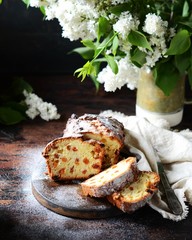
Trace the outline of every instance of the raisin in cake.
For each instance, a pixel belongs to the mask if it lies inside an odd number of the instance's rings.
[[[101,171],[102,163],[104,155],[104,149],[102,144],[94,140],[84,140],[80,137],[75,138],[70,137],[70,138],[61,137],[54,140],[47,145],[44,150],[42,154],[46,160],[48,171],[49,176],[54,180],[69,180],[82,179],[86,179],[100,172]]]
[[[85,114],[82,116],[78,117],[77,115],[73,114],[68,120],[64,132],[64,136],[82,136],[86,139],[92,139],[97,140],[104,144],[105,151],[105,155],[103,165],[103,169],[104,169],[116,163],[117,163],[120,151],[122,149],[124,142],[124,128],[122,124],[118,121],[117,120],[110,117],[106,117],[92,114]]]
[[[138,171],[137,169],[137,165],[136,158],[132,157],[123,160],[94,176],[81,183],[82,191],[85,196],[102,197],[109,195],[121,189],[129,182],[130,182],[134,181]]]
[[[122,190],[114,193],[109,196],[107,196],[107,198],[112,204],[116,206],[124,212],[131,213],[145,205],[152,197],[153,195],[157,190],[157,186],[160,180],[159,176],[157,173],[153,172],[141,171],[139,175],[138,174],[138,179],[134,182],[126,185]]]

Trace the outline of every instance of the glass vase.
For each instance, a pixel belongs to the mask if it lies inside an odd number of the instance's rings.
[[[183,113],[184,100],[185,90],[185,82],[184,78],[178,81],[176,86],[169,96],[166,96],[163,92],[159,87],[155,85],[155,82],[152,73],[141,70],[140,76],[137,89],[136,106],[136,116],[144,117],[150,121],[153,121],[157,119],[164,119],[168,121],[171,127],[178,125],[182,121]]]

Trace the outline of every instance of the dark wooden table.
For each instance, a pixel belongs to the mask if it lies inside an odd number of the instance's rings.
[[[62,116],[60,120],[48,122],[43,121],[40,119],[26,121],[15,126],[5,127],[1,126],[0,135],[0,239],[22,240],[23,239],[54,239],[78,240],[117,239],[129,239],[133,240],[152,239],[179,239],[192,239],[192,207],[186,220],[175,222],[165,219],[158,213],[146,206],[131,215],[124,214],[120,216],[103,219],[93,220],[81,219],[66,217],[55,213],[42,206],[34,197],[31,190],[31,176],[37,165],[42,150],[47,142],[56,137],[61,136],[67,119],[72,113],[76,113],[80,115],[86,113],[98,113],[103,110],[111,109],[131,115],[135,113],[134,105],[135,103],[135,92],[124,88],[120,91],[113,93],[105,93],[102,88],[96,95],[95,89],[90,80],[83,83],[71,76],[39,76],[33,77],[27,76],[26,78],[33,86],[36,93],[46,100],[56,104]],[[183,123],[178,126],[181,129],[192,128],[192,106],[187,105],[185,108]]]

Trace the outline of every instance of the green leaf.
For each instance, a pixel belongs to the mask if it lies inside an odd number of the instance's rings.
[[[96,47],[94,43],[92,42],[94,41],[88,40],[82,40],[81,43],[85,46],[92,49],[96,49]]]
[[[11,88],[14,95],[17,96],[21,94],[23,94],[24,89],[25,90],[30,93],[33,92],[33,87],[32,89],[31,85],[21,78],[18,77],[17,79],[16,77],[12,83],[12,84]]]
[[[24,2],[27,6],[28,7],[29,7],[30,1],[31,0],[22,0],[22,2]]]
[[[94,84],[96,88],[96,92],[98,92],[100,84],[97,80],[98,72],[99,74],[101,62],[97,61],[94,61],[93,64],[95,71],[95,73],[94,74],[90,74],[90,77]]]
[[[113,40],[117,34],[118,33],[113,33],[115,34],[109,34],[107,38],[106,37],[102,43],[98,45],[97,49],[95,50],[94,59],[95,60],[98,56],[99,58],[99,55],[103,53],[103,52],[107,47],[111,46],[111,45],[113,41]]]
[[[180,73],[180,74],[184,74],[185,72],[188,68],[190,64],[191,57],[191,53],[192,52],[188,51],[183,54],[179,55],[175,55],[175,64]]]
[[[118,33],[112,34],[114,33],[111,33],[105,38],[104,39],[97,47],[97,49],[104,49],[111,44],[112,44],[112,42],[114,38],[117,34]]]
[[[106,62],[107,61],[105,57],[100,57],[102,58],[97,58],[93,60],[93,63],[100,62],[101,63],[102,62]]]
[[[104,52],[105,47],[101,48],[99,48],[95,50],[94,57],[93,56],[94,59],[98,58],[101,53],[102,55],[103,50]]]
[[[97,80],[96,74],[95,76],[94,74],[92,75],[91,73],[90,77],[94,84],[96,89],[96,92],[98,92],[100,85],[100,84]]]
[[[2,4],[3,0],[0,0],[0,4]]]
[[[28,108],[26,104],[25,104],[23,100],[23,102],[9,101],[10,102],[6,102],[4,105],[4,107],[8,107],[19,112],[24,115],[25,115],[25,113]]]
[[[132,63],[139,67],[143,66],[146,61],[146,53],[145,53],[141,51],[137,48],[136,48],[133,53],[131,57],[131,59]]]
[[[189,14],[189,5],[187,1],[185,1],[183,6],[182,17],[187,17]]]
[[[190,36],[188,31],[186,30],[182,30],[178,32],[173,38],[170,44],[170,46],[166,53],[166,55],[177,55],[182,54],[188,50],[191,44]]]
[[[105,55],[105,57],[107,60],[107,61],[113,72],[113,73],[117,74],[118,72],[118,66],[113,56],[107,55]]]
[[[128,3],[122,3],[124,4],[120,4],[115,6],[110,7],[109,10],[110,12],[116,15],[119,15],[123,12],[130,10],[131,5]]]
[[[46,14],[45,8],[42,6],[40,8],[41,13],[45,16]]]
[[[115,36],[113,40],[112,48],[112,52],[114,56],[116,55],[119,44],[119,40],[117,36]]]
[[[97,32],[98,36],[98,40],[101,40],[99,39],[103,36],[105,36],[110,32],[111,28],[109,21],[104,17],[100,17],[99,19],[98,28],[98,34]]]
[[[81,47],[73,49],[70,53],[74,53],[73,52],[80,54],[82,57],[83,58],[87,60],[92,59],[94,55],[94,50],[86,47]]]
[[[192,22],[190,21],[186,21],[184,22],[178,22],[181,24],[185,26],[190,28],[191,30],[192,28]]]
[[[85,76],[94,75],[95,75],[95,69],[92,63],[93,62],[87,61],[83,66],[83,67],[76,70],[74,74],[79,73],[78,76],[78,77],[82,77],[82,81],[87,77]]]
[[[159,64],[159,65],[155,70],[155,75],[154,73],[156,84],[164,93],[167,96],[169,96],[175,87],[178,81],[181,77],[181,76],[177,70],[174,66],[175,65],[171,64],[173,65],[165,63],[163,64]]]
[[[147,49],[151,51],[152,51],[151,47],[145,36],[145,35],[138,31],[131,30],[131,31],[128,36],[128,40],[132,45],[142,47]]]
[[[26,119],[25,116],[20,113],[20,112],[13,109],[9,107],[0,107],[0,123],[7,125],[11,125],[21,122],[21,121]]]

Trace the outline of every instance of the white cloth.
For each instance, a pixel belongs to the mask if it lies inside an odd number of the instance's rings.
[[[173,188],[183,208],[183,212],[182,215],[174,215],[169,209],[166,203],[161,197],[162,195],[159,189],[157,192],[149,203],[152,208],[160,213],[165,218],[176,221],[179,221],[186,218],[189,210],[186,202],[192,205],[192,131],[188,130],[177,132],[167,129],[167,124],[159,122],[159,127],[142,118],[139,118],[135,116],[127,116],[118,112],[112,112],[110,109],[101,113],[100,115],[107,116],[111,116],[122,122],[125,128],[125,145],[127,145],[132,153],[141,155],[141,159],[138,164],[138,168],[141,170],[150,170],[158,172],[157,167],[157,161],[159,160],[163,163],[165,171],[172,188]],[[166,130],[164,127],[166,124]]]

